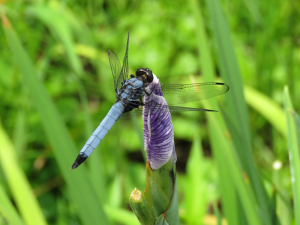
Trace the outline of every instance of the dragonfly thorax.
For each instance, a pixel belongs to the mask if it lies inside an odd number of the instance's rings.
[[[135,77],[124,81],[124,83],[122,84],[118,94],[117,95],[117,102],[120,101],[125,105],[125,109],[124,112],[126,112],[130,111],[135,108],[138,108],[140,104],[141,106],[142,101],[142,99],[141,97],[144,91],[144,82],[140,80]]]

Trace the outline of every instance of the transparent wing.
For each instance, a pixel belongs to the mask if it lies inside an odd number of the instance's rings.
[[[119,75],[118,79],[118,83],[122,83],[124,80],[128,79],[128,73],[129,69],[128,64],[128,56],[129,40],[129,31],[128,33],[128,37],[127,42],[125,55],[123,60],[123,64],[120,75]]]
[[[178,105],[194,101],[197,101],[210,98],[225,93],[229,90],[229,86],[224,83],[210,82],[208,83],[203,83],[181,84],[160,84],[163,94],[167,102],[170,106]],[[161,88],[158,86],[154,87],[157,88]]]
[[[115,92],[117,93],[117,89],[121,88],[120,87],[120,83],[118,81],[119,75],[120,77],[121,69],[121,65],[119,60],[117,56],[113,51],[109,50],[108,53],[109,60],[112,73],[114,81]]]
[[[145,105],[138,108],[136,108],[129,112],[123,114],[121,118],[129,118],[127,117],[142,115],[144,107],[152,109],[152,113],[157,111],[164,111],[166,110],[171,112],[182,111],[210,111],[217,112],[214,110],[195,108],[184,107],[176,106],[182,104],[190,102],[195,101],[206,99],[225,93],[229,90],[229,86],[224,83],[210,82],[208,83],[204,83],[182,84],[161,84],[154,87],[159,92],[160,87],[162,89],[164,97],[166,100],[168,105],[161,105],[153,100],[149,102],[145,103]]]
[[[123,64],[122,68],[119,60],[117,56],[113,51],[109,50],[108,53],[109,60],[111,69],[113,75],[115,91],[117,94],[117,90],[119,90],[121,86],[121,83],[128,78],[128,70],[129,72],[128,63],[128,56],[129,38],[129,33],[128,31],[128,36],[126,50],[123,62]]]
[[[141,106],[138,108],[133,109],[133,110],[122,114],[121,118],[129,118],[135,116],[139,116],[143,114],[143,111],[146,106],[147,108],[147,105],[150,105],[148,109],[149,110],[151,111],[151,114],[160,113],[164,112],[165,111],[173,112],[192,111],[202,111],[219,112],[215,110],[204,109],[198,108],[183,107],[177,106],[173,106],[163,105],[159,104],[154,101],[152,101],[143,106]]]

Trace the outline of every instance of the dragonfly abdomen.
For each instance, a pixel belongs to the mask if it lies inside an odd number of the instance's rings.
[[[75,161],[72,166],[72,169],[75,169],[77,167],[87,159],[98,145],[99,145],[102,140],[106,135],[108,132],[120,117],[121,116],[123,112],[125,107],[123,102],[120,101],[115,103],[96,129],[87,141],[81,150]]]

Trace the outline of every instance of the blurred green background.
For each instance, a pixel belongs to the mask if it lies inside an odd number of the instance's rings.
[[[162,83],[180,83],[224,81],[230,85],[230,91],[219,98],[209,101],[191,103],[187,106],[215,109],[221,111],[213,115],[197,112],[172,114],[177,155],[177,177],[180,221],[184,224],[220,224],[223,217],[222,224],[257,224],[250,219],[252,211],[263,224],[295,224],[293,197],[286,127],[284,116],[282,92],[285,85],[289,85],[290,97],[297,112],[300,108],[300,22],[300,2],[279,0],[269,1],[208,0],[170,1],[129,1],[123,0],[113,1],[97,0],[75,1],[2,1],[0,7],[2,22],[0,29],[0,115],[1,123],[0,148],[0,224],[139,224],[128,204],[128,197],[135,187],[141,190],[145,188],[145,166],[142,131],[143,123],[142,118],[118,121],[88,160],[73,172],[69,169],[81,148],[115,101],[114,85],[107,55],[107,50],[113,50],[122,62],[125,51],[127,34],[130,29],[129,54],[129,65],[130,73],[141,67],[149,67]],[[231,153],[235,164],[225,157],[229,154],[226,149]],[[246,197],[254,211],[248,209]],[[268,219],[260,219],[268,211]],[[252,193],[255,200],[251,204]],[[232,171],[237,171],[239,178]]]

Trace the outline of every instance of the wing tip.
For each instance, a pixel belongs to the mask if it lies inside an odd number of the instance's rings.
[[[204,109],[203,111],[214,112],[218,112],[220,111],[208,109]]]
[[[85,153],[81,152],[78,154],[78,155],[71,168],[73,170],[75,169],[85,161],[88,157]]]
[[[227,90],[225,92],[229,91],[230,87],[229,89],[229,85],[225,84],[227,83],[215,82],[215,84],[220,85],[226,86],[227,88]]]

